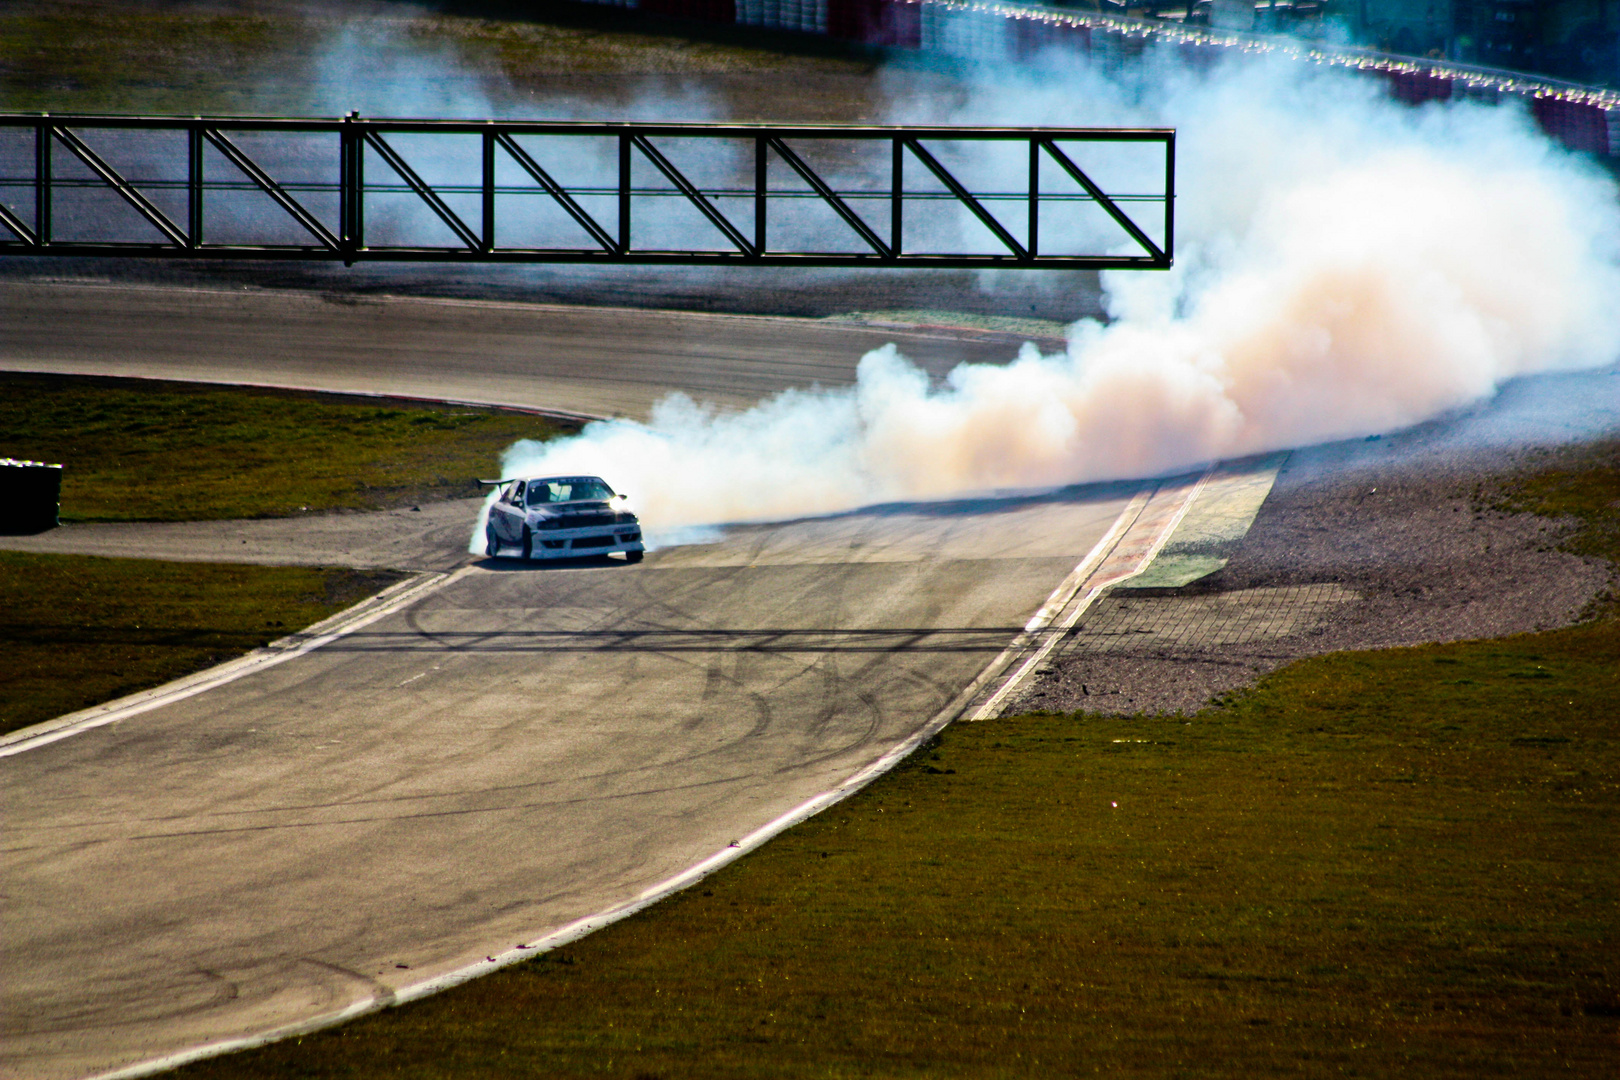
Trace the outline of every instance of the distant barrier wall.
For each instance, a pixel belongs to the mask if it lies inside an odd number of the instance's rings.
[[[1125,59],[1154,44],[1175,46],[1193,63],[1212,62],[1228,49],[1277,52],[1303,61],[1355,69],[1387,79],[1393,98],[1413,105],[1460,98],[1490,102],[1516,96],[1527,100],[1534,118],[1549,135],[1572,149],[1607,156],[1620,155],[1620,92],[1563,83],[1497,70],[1327,46],[1303,40],[1262,36],[1012,4],[964,2],[960,0],[583,0],[671,17],[809,33],[886,48],[913,49],[979,60],[1028,59],[1049,49],[1071,50],[1107,60]]]

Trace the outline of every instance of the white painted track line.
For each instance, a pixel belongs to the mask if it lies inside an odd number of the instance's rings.
[[[167,684],[0,736],[0,758],[16,755],[177,702],[314,651],[417,602],[467,574],[472,568],[468,567],[450,574],[429,573],[416,575],[298,633],[279,640],[246,655]]]

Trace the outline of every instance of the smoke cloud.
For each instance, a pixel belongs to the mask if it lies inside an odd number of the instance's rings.
[[[587,471],[628,492],[649,528],[814,515],[879,503],[1157,475],[1228,457],[1396,430],[1488,399],[1508,380],[1539,373],[1600,367],[1620,359],[1620,210],[1614,181],[1594,165],[1549,144],[1519,108],[1455,104],[1413,109],[1388,101],[1371,80],[1268,62],[1235,61],[1203,74],[1151,62],[1133,75],[1106,75],[1069,58],[1053,58],[1029,77],[980,76],[958,103],[903,109],[895,120],[960,123],[1173,125],[1179,129],[1178,266],[1173,272],[1104,274],[1109,320],[1073,324],[1065,351],[1045,356],[1030,344],[1010,366],[962,364],[937,386],[891,346],[864,356],[853,387],[787,392],[743,412],[725,413],[675,395],[658,406],[646,423],[595,423],[571,439],[514,445],[504,457],[506,475]]]

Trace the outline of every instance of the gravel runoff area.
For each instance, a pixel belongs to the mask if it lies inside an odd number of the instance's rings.
[[[1263,675],[1296,659],[1330,652],[1504,636],[1568,625],[1617,577],[1610,564],[1557,549],[1575,524],[1492,508],[1499,483],[1525,465],[1527,449],[1508,445],[1459,446],[1457,427],[1435,423],[1393,437],[1305,449],[1290,455],[1246,537],[1234,546],[1223,569],[1181,588],[1115,588],[1102,595],[1006,713],[1084,711],[1107,714],[1194,712],[1217,696],[1251,686]],[[1620,375],[1595,381],[1620,384]]]

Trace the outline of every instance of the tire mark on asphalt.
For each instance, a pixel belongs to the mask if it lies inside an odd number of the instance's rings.
[[[757,778],[752,772],[737,772],[690,783],[639,788],[634,790],[608,793],[594,792],[590,796],[544,800],[532,800],[489,806],[463,807],[307,821],[277,822],[128,834],[84,839],[75,843],[82,849],[108,843],[176,839],[202,836],[279,831],[458,817],[557,808],[605,802],[613,802],[684,791],[699,791]],[[36,850],[40,845],[0,846],[0,853],[11,855]],[[281,807],[240,813],[274,814],[288,812]],[[32,831],[50,831],[43,828]]]
[[[368,989],[373,1003],[384,1006],[394,1004],[395,994],[393,990],[373,977],[335,963],[311,956],[303,956],[298,959],[302,962],[335,973],[360,984]]]

